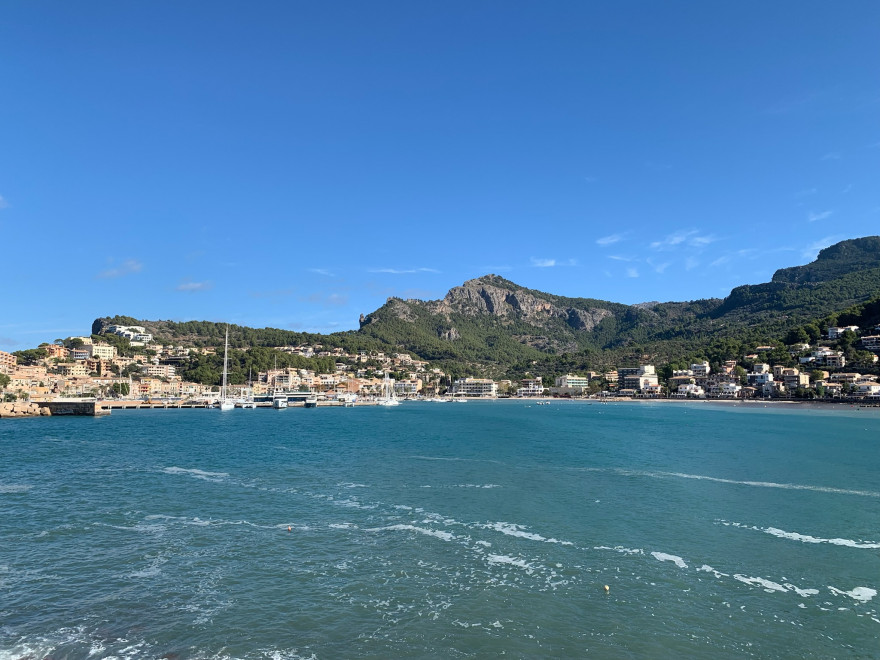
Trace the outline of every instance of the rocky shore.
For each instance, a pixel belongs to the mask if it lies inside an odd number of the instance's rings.
[[[5,418],[37,417],[42,416],[50,416],[51,412],[49,408],[33,402],[21,401],[9,403],[0,403],[0,419]]]

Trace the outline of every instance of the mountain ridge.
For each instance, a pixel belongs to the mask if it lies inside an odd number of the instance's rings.
[[[359,330],[322,335],[267,328],[260,330],[235,325],[231,338],[236,345],[276,346],[315,343],[352,348],[389,349],[412,353],[422,359],[461,366],[466,372],[502,374],[517,366],[575,354],[598,361],[605,352],[612,358],[641,350],[644,355],[672,356],[676,352],[695,352],[708,345],[769,341],[796,327],[836,313],[880,295],[880,235],[842,241],[821,251],[810,264],[778,269],[770,282],[736,287],[725,297],[676,302],[653,302],[630,305],[591,298],[567,297],[528,288],[493,273],[471,279],[453,288],[440,300],[389,298],[383,306],[361,318]],[[98,335],[110,322],[126,322],[154,329],[158,338],[212,343],[222,338],[221,325],[205,322],[135,321],[129,317],[97,318],[92,329]]]

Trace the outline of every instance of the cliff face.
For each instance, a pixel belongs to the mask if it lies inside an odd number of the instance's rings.
[[[491,275],[465,282],[462,286],[452,288],[442,300],[425,303],[426,308],[432,313],[447,316],[457,314],[471,317],[485,315],[508,319],[515,319],[540,326],[550,319],[562,319],[574,330],[591,331],[600,321],[613,314],[610,310],[596,307],[584,309],[555,304],[549,300],[537,296],[524,289],[498,285],[495,282],[501,279]]]

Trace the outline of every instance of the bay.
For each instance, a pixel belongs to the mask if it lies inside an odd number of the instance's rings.
[[[880,415],[876,409],[686,403],[470,402],[466,405],[407,402],[397,408],[117,411],[108,417],[5,420],[0,425],[0,658],[289,658],[696,657],[877,657],[880,628]]]

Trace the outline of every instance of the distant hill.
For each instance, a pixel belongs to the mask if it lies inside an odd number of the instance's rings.
[[[600,367],[628,360],[652,359],[670,361],[689,355],[723,355],[739,351],[749,344],[781,339],[788,331],[880,296],[880,236],[847,240],[822,250],[812,264],[777,270],[770,283],[735,287],[727,298],[628,305],[589,298],[569,298],[526,288],[496,275],[485,275],[452,288],[443,299],[430,301],[390,298],[383,306],[362,318],[359,331],[321,335],[231,326],[230,340],[238,347],[295,345],[313,343],[357,349],[401,350],[440,363],[457,373],[483,373],[495,376],[558,368]],[[128,317],[96,318],[92,331],[98,333],[110,323],[143,325],[159,339],[171,343],[216,345],[222,343],[225,325],[206,322],[136,321]]]

